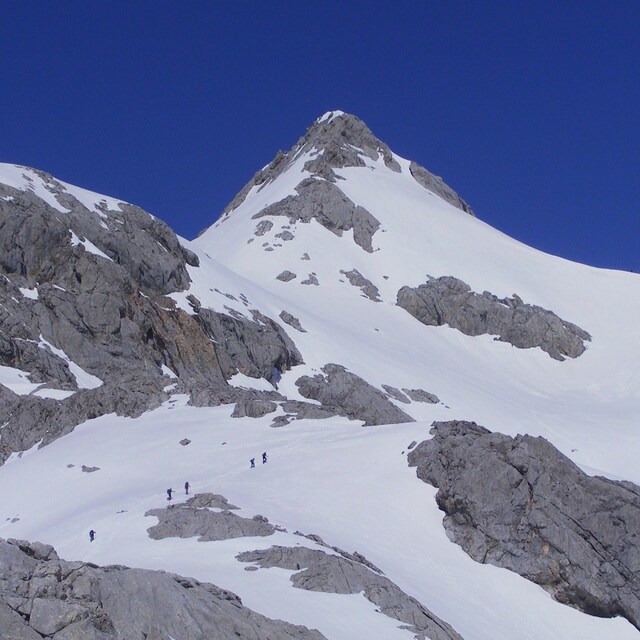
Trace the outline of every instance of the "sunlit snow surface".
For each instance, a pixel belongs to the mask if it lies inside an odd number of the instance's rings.
[[[381,221],[369,254],[354,243],[352,231],[338,237],[317,223],[291,223],[287,217],[251,218],[263,208],[292,194],[305,176],[306,154],[276,180],[251,191],[243,203],[193,242],[181,241],[199,254],[200,267],[189,267],[191,289],[171,295],[180,307],[192,314],[187,295],[194,295],[204,307],[251,318],[254,309],[277,321],[284,310],[299,320],[306,334],[281,323],[306,362],[283,375],[278,391],[293,399],[300,398],[295,382],[301,375],[314,375],[329,361],[341,364],[379,388],[383,384],[435,393],[442,403],[398,405],[421,422],[365,429],[344,419],[294,422],[277,430],[269,426],[275,413],[260,419],[231,419],[233,406],[203,409],[189,408],[181,395],[136,420],[107,416],[92,420],[45,448],[13,456],[0,470],[0,536],[38,540],[55,545],[63,558],[170,570],[236,591],[246,605],[266,615],[317,628],[330,639],[411,638],[412,634],[381,614],[364,597],[305,592],[289,585],[290,572],[279,569],[248,570],[234,558],[241,551],[279,545],[314,544],[292,532],[317,533],[329,544],[363,554],[399,586],[453,626],[467,640],[638,640],[640,633],[624,620],[595,618],[554,602],[544,590],[507,571],[474,562],[446,537],[433,488],[418,480],[406,462],[407,444],[427,438],[432,420],[468,419],[506,434],[528,433],[545,437],[588,472],[640,483],[638,420],[640,411],[640,280],[638,275],[595,269],[546,255],[517,242],[440,200],[411,178],[407,161],[397,157],[401,174],[367,158],[365,168],[340,169],[337,187]],[[520,350],[487,336],[469,337],[447,327],[425,327],[394,304],[399,287],[423,284],[429,276],[452,275],[468,283],[474,291],[506,296],[516,293],[527,303],[540,305],[588,331],[593,338],[580,358],[559,363],[538,349]],[[194,539],[151,540],[145,531],[157,521],[143,513],[166,504],[166,488],[175,488],[177,501],[186,480],[194,492],[218,492],[241,508],[240,516],[263,515],[287,530],[268,537],[201,543]],[[339,272],[356,269],[378,287],[382,303],[371,302]],[[24,373],[0,369],[0,382],[20,393],[34,392]],[[61,351],[82,388],[103,383],[78,367]],[[47,191],[44,184],[24,182],[23,168],[7,171],[17,188]],[[238,374],[229,382],[236,387],[272,389],[268,383]],[[267,450],[270,462],[250,470],[249,459]],[[274,227],[262,237],[253,235],[258,223],[269,218]],[[275,279],[286,268],[298,276],[287,284]],[[87,206],[99,209],[100,196],[82,194]],[[313,272],[320,286],[300,284]],[[285,229],[295,237],[287,242],[275,236]],[[95,473],[82,473],[82,465],[100,467]],[[89,544],[88,529],[96,529],[97,541]],[[116,209],[117,201],[105,201],[104,207]]]
[[[293,531],[320,534],[327,543],[362,553],[398,585],[450,623],[467,639],[632,639],[640,635],[627,621],[592,618],[555,602],[540,588],[509,572],[473,562],[461,549],[447,540],[434,499],[435,490],[419,480],[405,462],[408,443],[426,437],[429,425],[422,423],[365,428],[337,419],[316,423],[295,423],[279,429],[268,428],[269,420],[230,419],[230,407],[199,409],[184,406],[184,398],[175,398],[156,411],[135,420],[106,416],[89,422],[45,448],[0,467],[3,498],[0,508],[0,536],[52,542],[64,558],[168,570],[214,583],[237,593],[246,605],[266,615],[317,628],[329,638],[412,638],[410,633],[397,629],[400,624],[374,612],[374,607],[361,596],[322,594],[294,589],[288,581],[291,572],[279,569],[244,570],[247,565],[234,560],[238,552],[276,545],[314,545]],[[143,516],[146,510],[166,506],[166,488],[175,488],[177,502],[188,479],[192,493],[209,491],[225,495],[246,518],[260,513],[288,531],[265,538],[247,538],[217,542],[175,539],[151,540],[145,531],[158,520]],[[267,450],[269,463],[249,469],[249,459]],[[98,472],[82,473],[81,465],[100,467]],[[90,527],[98,533],[94,544],[87,539]],[[192,440],[188,446],[179,445],[183,437]]]

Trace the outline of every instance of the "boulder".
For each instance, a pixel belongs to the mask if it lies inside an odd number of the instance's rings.
[[[589,476],[543,438],[519,435],[514,438],[488,430],[470,421],[433,422],[433,438],[419,444],[408,456],[409,465],[417,467],[417,477],[438,488],[436,499],[445,516],[443,522],[449,538],[458,544],[475,560],[509,569],[542,586],[557,600],[590,614],[604,617],[623,616],[640,629],[640,486]]]
[[[365,426],[413,422],[413,418],[391,403],[383,393],[358,376],[348,371],[342,366],[335,364],[327,364],[322,368],[323,374],[318,374],[314,376],[303,376],[296,381],[300,394],[307,398],[319,401],[323,408],[337,415],[347,416],[351,419],[363,420]]]
[[[567,357],[576,358],[586,350],[585,342],[591,339],[589,334],[579,327],[560,318],[551,311],[538,306],[526,304],[515,294],[510,298],[500,299],[488,292],[480,294],[473,292],[467,284],[451,275],[430,280],[416,288],[406,286],[400,289],[397,296],[397,304],[425,325],[437,326],[448,325],[467,335],[474,336],[486,334],[496,336],[496,340],[507,342],[518,348],[539,347],[553,358],[562,361]]]

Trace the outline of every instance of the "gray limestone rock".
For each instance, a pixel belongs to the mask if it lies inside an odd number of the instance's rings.
[[[352,285],[361,289],[363,296],[368,298],[373,301],[380,302],[379,291],[377,287],[370,281],[363,276],[360,272],[353,268],[351,271],[347,271],[341,270],[340,273],[346,276],[349,281]]]
[[[82,465],[81,470],[82,472],[87,473],[92,473],[97,471],[101,469],[100,468],[96,466],[90,466]]]
[[[640,488],[629,482],[617,482],[587,475],[543,438],[519,435],[514,438],[490,432],[474,422],[433,422],[432,439],[421,443],[408,455],[409,465],[417,467],[417,477],[438,488],[436,499],[439,507],[445,512],[444,525],[450,539],[458,544],[475,560],[509,569],[542,586],[557,600],[593,615],[606,617],[623,616],[640,629]]]
[[[87,563],[61,561],[54,552],[43,558],[37,548],[26,542],[0,540],[0,630],[3,640],[40,640],[45,637],[55,640],[116,640],[145,638],[158,640],[170,637],[192,640],[211,638],[223,640],[255,640],[262,637],[277,640],[322,640],[323,636],[317,631],[275,620],[271,620],[246,608],[237,596],[213,585],[159,571],[150,571],[116,566],[100,567]]]
[[[296,222],[308,223],[313,219],[340,237],[344,231],[353,230],[354,241],[367,252],[373,252],[372,237],[381,224],[365,208],[356,205],[344,195],[335,184],[314,178],[307,178],[295,187],[297,195],[287,197],[255,214],[253,218],[260,218],[266,216],[286,216],[292,224]]]
[[[162,390],[165,383],[160,376],[155,377],[142,373],[134,377],[122,376],[97,388],[79,391],[70,397],[60,401],[32,396],[18,396],[10,392],[0,393],[0,398],[4,397],[5,402],[0,402],[0,424],[4,424],[0,449],[0,463],[5,461],[12,451],[25,451],[40,442],[45,445],[72,431],[74,427],[85,421],[108,413],[136,417],[149,410],[156,409],[167,396]]]
[[[288,282],[296,278],[298,276],[297,275],[290,271],[286,270],[282,272],[277,276],[276,275],[276,279],[284,282]]]
[[[150,537],[157,540],[170,537],[187,538],[197,536],[199,542],[222,540],[241,537],[262,536],[271,536],[276,529],[263,518],[255,519],[244,518],[228,511],[228,507],[209,494],[204,498],[196,496],[186,503],[171,505],[167,508],[150,510],[144,515],[158,517],[159,523],[149,528],[148,532]],[[211,511],[211,507],[226,509],[222,511]]]
[[[218,345],[217,351],[220,365],[226,379],[239,372],[251,377],[273,381],[274,369],[282,373],[303,362],[302,356],[293,342],[279,324],[256,311],[253,312],[253,321],[241,316],[235,317],[208,309],[201,309],[197,315],[206,335]]]
[[[208,508],[212,508],[224,510],[237,510],[238,507],[228,502],[226,498],[220,494],[204,493],[196,494],[186,501],[186,505],[196,509]]]
[[[400,172],[401,168],[388,146],[375,137],[369,128],[358,118],[350,114],[336,113],[333,117],[317,120],[288,152],[279,152],[271,163],[255,174],[225,209],[223,213],[222,219],[239,206],[254,187],[261,188],[274,180],[283,173],[305,152],[313,156],[305,165],[305,170],[310,172],[315,178],[330,183],[338,183],[340,178],[336,170],[346,167],[366,167],[365,158],[376,161],[381,158],[386,166],[393,171]],[[449,187],[438,177],[431,174],[416,163],[411,163],[410,168],[411,175],[423,186],[439,197],[468,213],[473,214],[469,206]]]
[[[255,236],[264,236],[267,232],[271,230],[273,226],[272,222],[268,220],[263,220],[258,223],[254,232]]]
[[[413,418],[402,411],[388,400],[382,392],[370,385],[366,381],[337,364],[327,364],[322,369],[324,375],[306,376],[299,378],[296,382],[300,392],[304,397],[319,401],[324,408],[338,415],[346,416],[351,419],[362,420],[366,426],[407,422],[414,422]]]
[[[271,427],[276,428],[282,427],[288,425],[291,421],[291,417],[286,415],[279,415],[272,420]]]
[[[382,388],[384,389],[388,396],[402,403],[406,404],[410,404],[410,400],[398,389],[392,386],[388,385],[382,384]]]
[[[415,162],[411,162],[410,167],[410,173],[419,184],[445,201],[464,212],[472,216],[476,216],[468,204],[454,191],[449,186],[445,184],[441,177],[432,174],[420,165]]]
[[[416,288],[404,287],[399,290],[396,303],[424,324],[434,326],[448,325],[468,335],[475,336],[485,334],[494,335],[499,340],[520,348],[538,347],[557,360],[563,360],[567,357],[575,358],[582,354],[586,348],[584,342],[590,340],[590,335],[579,327],[558,317],[555,313],[538,306],[526,304],[516,295],[510,298],[500,299],[488,292],[480,294],[473,292],[467,284],[456,278],[445,276],[430,281]]]
[[[301,281],[301,284],[306,285],[310,285],[319,286],[319,282],[317,277],[315,273],[312,273],[308,275],[308,276],[305,280]]]
[[[273,412],[277,410],[277,405],[272,401],[263,398],[250,395],[243,395],[238,400],[232,413],[231,417],[236,418],[247,417],[258,418]]]
[[[340,415],[333,410],[324,406],[308,402],[293,400],[287,400],[281,404],[282,409],[288,414],[290,414],[298,420],[307,419],[314,420],[318,420],[332,417],[336,415]]]
[[[300,323],[299,319],[294,316],[288,312],[283,310],[279,315],[282,320],[290,326],[299,331],[303,333],[307,333]]]
[[[368,600],[378,606],[382,613],[405,624],[408,629],[420,638],[428,638],[432,640],[461,640],[461,636],[454,631],[452,627],[440,619],[419,602],[405,593],[396,585],[388,579],[356,559],[329,554],[317,549],[311,549],[304,547],[286,547],[274,546],[269,549],[241,553],[237,556],[240,561],[255,563],[263,568],[276,567],[297,571],[289,578],[295,587],[312,591],[341,594],[363,593]]]
[[[67,211],[56,210],[34,193],[0,184],[0,235],[0,364],[28,371],[30,382],[41,383],[42,388],[76,392],[62,401],[32,396],[7,396],[7,403],[0,407],[3,430],[0,463],[12,451],[27,449],[42,440],[45,444],[71,430],[77,424],[108,411],[133,416],[158,406],[166,397],[161,367],[168,367],[187,384],[211,387],[225,384],[214,345],[195,320],[164,295],[186,288],[190,281],[186,267],[199,265],[196,256],[184,248],[165,224],[134,206],[121,204],[119,210],[89,210],[51,176],[25,168],[25,175],[42,177],[49,191]],[[69,359],[93,377],[88,385],[69,369]],[[24,297],[19,289],[31,289],[31,297]]]
[[[285,230],[275,235],[276,238],[280,238],[284,241],[290,241],[294,239],[294,235],[289,231]]]
[[[411,389],[403,388],[404,393],[413,401],[417,402],[421,402],[433,404],[436,404],[440,402],[439,398],[434,394],[428,392],[422,389]]]

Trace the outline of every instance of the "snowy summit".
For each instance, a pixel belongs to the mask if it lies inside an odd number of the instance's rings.
[[[165,223],[134,205],[77,188],[35,169],[0,164],[0,537],[0,637],[59,640],[249,638],[492,640],[638,640],[640,635],[638,422],[640,411],[640,278],[635,274],[597,269],[548,255],[517,242],[478,219],[469,204],[439,177],[393,152],[357,116],[329,110],[294,145],[256,173],[211,226],[192,242],[178,237]]]

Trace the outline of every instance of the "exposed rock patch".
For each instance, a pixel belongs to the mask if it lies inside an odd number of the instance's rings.
[[[455,191],[445,184],[442,178],[431,173],[415,162],[411,162],[410,167],[410,173],[419,184],[455,207],[468,214],[475,217],[473,210]]]
[[[363,296],[368,298],[373,301],[380,302],[379,291],[377,287],[370,281],[363,276],[360,272],[353,268],[351,271],[347,271],[341,270],[340,273],[346,276],[349,281],[352,285],[361,289]]]
[[[434,394],[428,392],[422,389],[409,389],[403,388],[404,393],[413,401],[434,404],[436,404],[440,402],[439,398]]]
[[[186,505],[197,509],[206,508],[212,508],[224,510],[237,510],[238,507],[228,502],[228,500],[223,496],[219,494],[205,493],[196,494],[186,501]]]
[[[119,566],[101,567],[86,563],[60,560],[52,547],[38,543],[0,539],[0,629],[4,640],[41,640],[45,637],[55,640],[117,640],[139,638],[157,639],[171,637],[192,640],[211,638],[226,640],[269,638],[275,640],[321,640],[325,637],[317,631],[279,621],[271,620],[246,608],[235,594],[212,585],[164,572],[133,569]]]
[[[258,418],[273,412],[278,408],[275,402],[268,400],[262,397],[250,395],[242,395],[238,400],[232,413],[231,417],[236,418],[247,417]]]
[[[200,542],[223,540],[242,537],[261,536],[270,536],[275,532],[275,528],[262,516],[256,516],[252,519],[240,517],[227,509],[238,508],[231,505],[226,506],[219,499],[211,494],[205,494],[205,496],[197,495],[186,503],[172,505],[166,508],[149,510],[145,515],[157,517],[160,522],[147,530],[150,537],[157,540],[170,537],[185,538],[198,536]],[[225,509],[222,511],[210,511],[211,507]]]
[[[374,571],[363,563],[337,555],[330,555],[320,550],[303,547],[284,547],[274,546],[269,549],[242,553],[237,556],[240,561],[256,563],[262,568],[277,567],[290,570],[298,570],[289,578],[295,587],[312,591],[341,594],[349,594],[362,593],[371,602],[378,606],[382,613],[405,624],[408,629],[420,638],[428,638],[432,640],[462,640],[452,627],[440,619],[419,602],[405,593],[396,585],[387,578]]]
[[[276,275],[276,279],[284,282],[288,282],[296,278],[297,276],[293,272],[286,270],[282,272],[277,276]]]
[[[299,378],[296,382],[300,392],[304,397],[319,401],[323,408],[337,415],[347,416],[351,419],[363,420],[366,426],[407,422],[413,422],[414,419],[392,404],[382,392],[370,385],[366,381],[337,364],[327,364],[322,369],[324,375],[318,374],[312,377],[306,376]]]
[[[282,311],[279,316],[284,322],[291,326],[295,329],[303,333],[306,333],[306,330],[302,326],[297,318],[288,312],[286,311]]]
[[[257,312],[253,311],[253,322],[243,317],[234,317],[207,309],[200,309],[197,316],[207,336],[218,345],[219,364],[226,379],[231,378],[235,373],[240,372],[250,377],[261,378],[272,381],[275,368],[281,373],[303,362],[302,356],[293,342],[279,324]]]
[[[410,400],[398,389],[392,386],[388,385],[382,384],[382,388],[384,389],[388,396],[402,403],[406,404],[410,404]]]
[[[558,317],[555,313],[538,306],[526,304],[516,295],[510,298],[500,299],[488,292],[480,294],[473,292],[467,284],[456,278],[447,276],[431,280],[418,288],[404,287],[399,290],[396,303],[425,325],[436,326],[448,325],[470,336],[486,334],[497,336],[496,340],[507,342],[518,348],[538,347],[557,360],[563,360],[567,357],[575,358],[582,354],[586,348],[584,342],[590,340],[590,335],[581,328]]]
[[[319,282],[317,277],[315,273],[310,273],[307,278],[301,282],[301,284],[306,285],[310,285],[319,286]]]
[[[287,197],[255,214],[253,218],[259,218],[265,216],[286,216],[292,224],[296,222],[308,223],[314,219],[325,228],[339,236],[345,231],[353,230],[354,241],[367,252],[373,252],[372,237],[380,225],[379,221],[363,207],[356,205],[343,194],[333,183],[313,178],[306,178],[295,188],[297,195]]]
[[[258,223],[254,232],[255,235],[259,237],[263,236],[272,229],[273,223],[269,220],[263,220]]]
[[[640,487],[628,482],[616,482],[600,477],[589,477],[543,438],[524,435],[513,438],[486,430],[473,422],[433,422],[433,439],[421,443],[408,455],[409,465],[417,467],[417,476],[437,488],[437,505],[445,512],[444,525],[450,539],[458,544],[475,560],[509,569],[542,586],[558,600],[590,614],[604,617],[623,616],[640,629]]]

